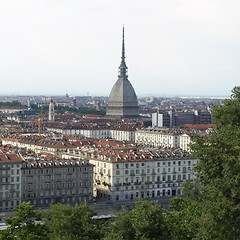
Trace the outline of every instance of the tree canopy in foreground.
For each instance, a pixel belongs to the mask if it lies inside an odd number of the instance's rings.
[[[232,239],[230,240],[240,239],[240,87],[235,87],[232,91],[231,98],[225,100],[223,105],[215,107],[213,111],[213,116],[216,126],[208,138],[204,139],[198,139],[193,146],[193,150],[195,155],[199,160],[196,170],[197,176],[197,181],[201,186],[201,201],[198,203],[201,208],[201,215],[198,221],[200,223],[196,236],[197,239]]]

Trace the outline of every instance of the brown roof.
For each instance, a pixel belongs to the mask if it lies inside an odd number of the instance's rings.
[[[23,162],[23,158],[18,154],[14,153],[1,153],[0,156],[0,163],[16,163]]]
[[[212,128],[216,125],[214,124],[186,124],[184,125],[186,128],[195,129],[205,129]]]

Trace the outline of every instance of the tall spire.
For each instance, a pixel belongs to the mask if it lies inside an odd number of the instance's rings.
[[[127,67],[125,61],[125,55],[124,32],[124,28],[123,26],[122,39],[122,44],[121,63],[119,67],[119,71],[118,78],[111,90],[108,100],[108,105],[106,113],[106,116],[112,118],[132,118],[139,117],[138,104],[137,96],[133,87],[128,79],[127,72]]]
[[[125,62],[125,49],[124,36],[124,27],[123,25],[122,39],[122,58],[121,56],[123,62],[124,60]]]
[[[127,77],[127,67],[125,61],[125,50],[124,35],[124,26],[123,26],[122,41],[122,50],[121,63],[119,67],[119,77]]]

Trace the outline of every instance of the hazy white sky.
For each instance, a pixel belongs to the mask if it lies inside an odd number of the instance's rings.
[[[125,25],[126,62],[129,70],[129,78],[138,96],[145,95],[173,96],[200,95],[229,96],[234,86],[240,85],[240,0],[234,0],[0,0],[0,94],[59,95],[67,93],[71,96],[80,95],[109,95],[111,89],[117,78],[120,63],[122,26]]]

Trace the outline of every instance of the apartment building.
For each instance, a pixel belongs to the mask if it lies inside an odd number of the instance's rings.
[[[180,145],[179,134],[174,132],[170,132],[169,129],[155,128],[149,128],[145,129],[141,129],[136,131],[135,134],[135,143],[140,144],[151,147],[159,147],[174,148],[178,148]]]
[[[54,132],[62,134],[71,135],[77,135],[84,136],[89,138],[108,139],[112,139],[120,141],[129,141],[134,142],[135,140],[135,129],[123,128],[110,128],[94,127],[82,128],[70,126],[67,125],[63,127],[62,126],[48,127],[46,128],[48,132]]]
[[[135,143],[150,147],[155,147],[176,148],[180,148],[184,150],[190,151],[190,147],[191,139],[190,135],[186,134],[179,130],[170,129],[162,128],[148,128],[144,129],[136,130],[135,135]]]
[[[21,169],[23,161],[23,157],[20,155],[16,153],[0,153],[0,209],[3,211],[7,211],[17,207],[21,201]]]
[[[107,168],[107,162],[106,165],[106,170],[107,174],[104,174],[104,163],[98,163],[103,166],[102,171],[98,172],[96,170],[96,182],[97,196],[103,197],[107,197],[114,201],[149,197],[151,198],[165,196],[174,196],[182,194],[182,183],[188,179],[190,180],[194,177],[192,173],[192,166],[196,163],[196,159],[163,159],[159,160],[155,159],[150,161],[125,162],[114,163]],[[96,164],[96,161],[92,160],[91,162]]]
[[[61,203],[65,203],[74,204],[79,203],[84,200],[91,202],[93,198],[93,165],[86,161],[79,160],[73,159],[58,159],[54,159],[40,160],[31,159],[23,163],[22,168],[22,201],[30,201],[33,205],[37,207],[42,207],[50,205],[48,204]]]
[[[29,149],[14,147],[9,145],[5,145],[0,148],[1,153],[0,156],[0,209],[3,211],[13,210],[11,209],[18,207],[21,202],[25,201],[29,201],[37,207],[46,207],[51,203],[57,203],[57,202],[73,204],[78,203],[83,200],[91,202],[93,199],[93,168],[95,167],[86,160],[74,159],[64,159],[48,153],[36,153]]]
[[[66,152],[67,150],[72,148],[73,149],[78,147],[82,144],[78,141],[69,141],[62,139],[57,139],[47,138],[46,136],[26,134],[19,135],[13,136],[1,139],[3,145],[5,145],[9,144],[16,147],[21,148],[25,148],[33,151],[36,153],[40,153],[45,152],[53,154],[53,155],[61,157],[62,153]]]
[[[99,198],[102,198],[114,201],[132,200],[147,197],[152,198],[166,196],[173,196],[182,195],[182,183],[186,181],[194,178],[193,168],[197,161],[197,160],[191,157],[188,152],[177,149],[173,150],[173,149],[166,151],[165,149],[152,151],[144,149],[128,150],[111,150],[110,149],[100,152],[100,151],[86,155],[85,155],[94,166],[94,195]],[[76,153],[69,153],[69,156],[77,154],[83,158],[83,154]]]
[[[36,207],[44,207],[57,202],[74,204],[82,200],[92,201],[93,196],[114,201],[132,200],[146,197],[153,198],[165,196],[176,196],[182,194],[182,183],[187,180],[194,179],[193,167],[198,161],[191,157],[188,151],[177,148],[151,148],[147,149],[142,146],[134,144],[129,144],[113,140],[95,139],[87,139],[80,141],[69,140],[63,139],[64,149],[60,148],[59,153],[60,157],[44,149],[44,151],[35,153],[36,148],[28,149],[31,154],[23,156],[20,174],[21,187],[20,192],[21,201],[31,201]],[[59,140],[58,144],[63,144]]]

